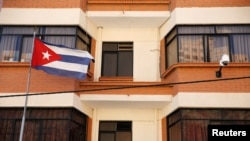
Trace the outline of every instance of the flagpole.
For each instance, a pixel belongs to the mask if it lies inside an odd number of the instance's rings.
[[[26,87],[25,103],[24,107],[22,120],[21,125],[19,140],[20,141],[22,141],[23,137],[24,128],[26,115],[28,100],[29,90],[30,86],[31,70],[31,66],[33,53],[34,45],[35,36],[35,32],[34,31],[33,38],[32,50],[31,53],[32,53],[29,67],[28,77],[28,81]]]

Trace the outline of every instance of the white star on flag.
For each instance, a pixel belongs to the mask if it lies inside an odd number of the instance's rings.
[[[46,52],[42,52],[43,56],[43,59],[45,59],[49,60],[50,55],[51,56],[48,52],[47,50]]]

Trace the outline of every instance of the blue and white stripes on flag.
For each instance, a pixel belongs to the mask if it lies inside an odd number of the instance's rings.
[[[32,64],[31,66],[38,70],[42,70],[48,73],[49,74],[57,75],[66,77],[70,77],[80,79],[85,79],[88,71],[88,67],[91,60],[93,60],[93,57],[86,51],[75,49],[65,47],[61,45],[54,45],[56,44],[47,43],[36,38],[35,40],[32,60]]]

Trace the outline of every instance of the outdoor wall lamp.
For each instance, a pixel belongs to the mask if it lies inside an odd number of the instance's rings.
[[[219,60],[220,67],[218,71],[216,71],[216,77],[219,78],[222,76],[221,69],[222,71],[222,67],[227,66],[229,64],[230,60],[228,55],[227,54],[223,54],[225,55],[222,55],[220,62]]]

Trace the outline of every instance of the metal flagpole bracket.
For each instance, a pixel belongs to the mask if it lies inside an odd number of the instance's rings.
[[[222,76],[222,72],[221,72],[223,67],[228,65],[230,61],[229,56],[227,54],[223,54],[220,61],[219,62],[220,67],[218,71],[216,71],[216,77],[219,78]]]

